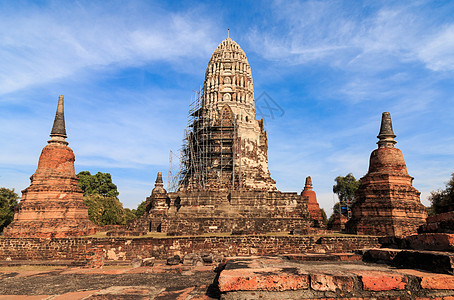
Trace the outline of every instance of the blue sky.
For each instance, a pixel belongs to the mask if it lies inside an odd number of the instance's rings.
[[[422,192],[421,199],[426,206],[430,191],[443,187],[454,169],[454,1],[264,1],[12,1],[0,0],[0,140],[0,185],[20,191],[29,185],[29,177],[35,172],[40,152],[48,140],[59,94],[65,95],[65,114],[69,145],[76,153],[76,171],[109,172],[119,189],[120,199],[126,207],[134,208],[150,194],[158,171],[162,171],[166,182],[170,149],[177,153],[181,145],[190,99],[203,82],[206,66],[215,47],[229,34],[246,52],[252,71],[256,99],[265,92],[271,99],[267,102],[282,110],[271,118],[264,106],[264,98],[257,99],[268,134],[270,171],[280,190],[300,192],[308,175],[312,177],[320,205],[329,212],[335,200],[332,191],[335,177],[352,172],[358,179],[367,173],[370,152],[375,149],[382,111],[391,112],[398,148],[402,150],[415,187]]]

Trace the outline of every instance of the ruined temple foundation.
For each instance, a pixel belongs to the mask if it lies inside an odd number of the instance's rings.
[[[370,235],[378,235],[405,236],[417,233],[418,227],[424,224],[427,217],[426,209],[420,202],[420,192],[412,186],[413,179],[408,173],[402,152],[394,146],[396,142],[389,113],[385,112],[382,116],[382,121],[379,135],[378,148],[371,153],[368,173],[360,181],[360,186],[356,194],[356,201],[352,206],[352,217],[346,225],[346,230],[351,233]]]
[[[294,193],[284,193],[276,191],[232,191],[228,193],[207,191],[203,192],[177,192],[169,193],[163,188],[161,172],[159,172],[156,181],[155,187],[147,201],[146,210],[143,216],[127,225],[127,232],[110,233],[114,235],[121,234],[141,235],[147,232],[162,232],[171,235],[199,235],[205,233],[217,233],[252,234],[271,232],[284,232],[315,233],[320,228],[325,228],[321,220],[320,208],[317,216],[313,217],[309,214],[307,201],[308,197]]]
[[[79,236],[92,234],[96,232],[96,226],[88,219],[88,210],[83,201],[83,192],[78,185],[78,181],[74,167],[75,156],[72,150],[67,146],[63,104],[63,96],[60,96],[56,115],[51,134],[51,139],[42,151],[36,172],[31,177],[31,183],[29,187],[22,191],[22,198],[16,209],[13,222],[3,231],[3,236],[10,237],[33,237],[46,238]]]

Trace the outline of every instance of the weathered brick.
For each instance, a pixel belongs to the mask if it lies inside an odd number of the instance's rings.
[[[287,274],[281,270],[276,268],[263,268],[259,269],[224,270],[219,277],[219,288],[221,292],[237,290],[251,291],[255,290],[278,291],[308,289],[309,285],[309,275],[305,274]]]
[[[363,289],[369,291],[382,291],[397,290],[401,290],[405,289],[408,282],[407,277],[397,274],[390,273],[378,271],[367,272],[363,271],[351,271],[359,276],[361,281],[363,285]]]
[[[354,279],[352,276],[348,276],[339,274],[332,274],[314,273],[316,274],[311,273],[310,278],[311,284],[311,288],[318,291],[330,291],[334,292],[337,290],[344,292],[351,292],[354,287]]]

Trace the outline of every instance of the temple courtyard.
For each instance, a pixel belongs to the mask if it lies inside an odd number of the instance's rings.
[[[102,268],[71,267],[42,261],[29,262],[24,265],[18,262],[8,264],[4,262],[0,270],[0,299],[181,299],[318,299],[336,298],[343,299],[454,299],[454,276],[391,266],[361,261],[361,255],[348,253],[336,254],[308,254],[259,257],[234,257],[226,258],[221,262],[187,264],[167,265],[165,260],[154,260],[151,266],[141,266],[140,262],[107,265]]]

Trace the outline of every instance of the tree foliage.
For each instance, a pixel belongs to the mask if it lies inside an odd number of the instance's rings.
[[[323,224],[324,224],[326,225],[328,221],[326,213],[324,209],[322,208],[321,207],[321,212],[322,220]]]
[[[446,185],[444,190],[432,191],[429,197],[430,203],[431,201],[431,206],[429,210],[429,214],[437,214],[452,211],[454,210],[454,174],[453,172],[450,181]]]
[[[0,187],[0,231],[4,231],[2,230],[11,223],[14,217],[14,210],[17,204],[18,204],[17,199],[18,201],[19,197],[14,191],[14,189],[10,189],[2,187],[1,189]]]
[[[84,202],[88,208],[88,212],[90,220],[96,224],[101,225],[123,225],[135,217],[135,216],[128,208],[124,208],[121,202],[117,198],[113,197],[106,197],[99,195],[94,194],[90,195],[84,196]]]
[[[135,218],[135,214],[128,208],[124,208],[121,202],[119,201],[117,187],[112,181],[110,173],[103,173],[99,172],[92,176],[89,171],[83,171],[76,174],[79,178],[79,185],[84,192],[84,202],[87,206],[90,220],[96,224],[101,225],[121,225],[125,224],[131,219]]]
[[[97,174],[93,175],[88,171],[82,171],[77,174],[79,178],[79,185],[84,192],[84,196],[89,195],[99,195],[105,197],[113,197],[117,198],[119,194],[117,187],[112,181],[111,174],[107,173],[98,172]]]
[[[333,192],[337,194],[341,204],[350,204],[355,202],[355,195],[360,185],[359,179],[357,181],[351,172],[345,176],[339,176],[334,179],[336,183],[333,187]]]
[[[141,217],[145,212],[147,203],[145,200],[143,201],[138,205],[137,209],[133,209],[132,211],[137,218]]]

